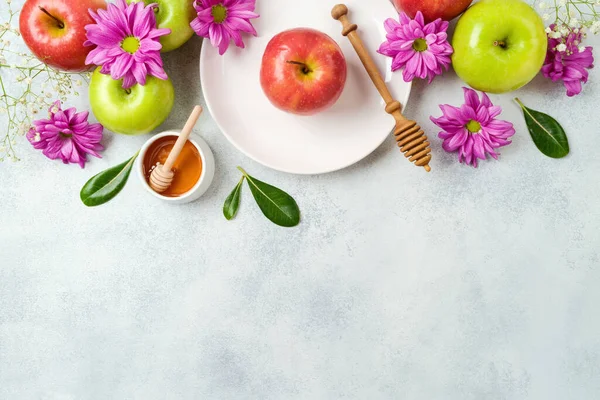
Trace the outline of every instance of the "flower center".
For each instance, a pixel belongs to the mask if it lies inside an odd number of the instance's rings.
[[[121,46],[122,49],[131,54],[135,54],[139,48],[140,46],[140,42],[137,38],[132,36],[128,36],[122,41]]]
[[[474,120],[470,120],[465,126],[470,133],[478,133],[481,129],[481,124],[478,122]]]
[[[422,52],[428,49],[428,46],[426,40],[422,38],[419,38],[414,41],[412,46],[414,50],[418,52]]]
[[[214,22],[218,24],[223,23],[227,17],[227,9],[223,4],[219,4],[212,7],[211,12],[214,19]]]
[[[68,134],[61,132],[59,134],[61,138],[71,138],[72,136],[72,134]]]

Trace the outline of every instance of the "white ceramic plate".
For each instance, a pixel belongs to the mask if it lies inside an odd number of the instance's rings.
[[[259,37],[245,36],[246,49],[239,49],[233,45],[222,57],[207,39],[203,45],[200,61],[201,84],[209,110],[219,127],[231,143],[245,154],[261,164],[280,171],[298,174],[320,174],[342,169],[359,161],[374,151],[390,134],[394,126],[394,119],[384,112],[385,105],[372,83],[348,39],[341,35],[341,23],[331,18],[331,9],[341,0],[257,0],[257,11],[261,17],[252,21]],[[348,78],[343,94],[334,107],[316,116],[304,117],[292,115],[281,111],[272,106],[261,89],[259,75],[263,53],[270,39],[279,32],[298,27],[308,27],[323,31],[339,43],[348,61]],[[391,74],[391,59],[375,53],[385,38],[384,22],[388,17],[397,18],[397,13],[389,0],[346,0],[350,13],[350,20],[359,25],[359,33],[379,67],[395,98],[406,106],[412,85],[403,81],[401,72]]]

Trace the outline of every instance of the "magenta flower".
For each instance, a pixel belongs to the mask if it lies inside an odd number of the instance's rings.
[[[257,36],[257,32],[249,20],[260,17],[255,12],[255,0],[195,0],[193,4],[197,12],[197,17],[192,21],[190,25],[197,34],[202,37],[209,38],[211,43],[214,47],[218,47],[220,56],[224,54],[228,48],[232,39],[237,47],[244,48],[241,32],[251,33],[252,35]]]
[[[145,85],[147,74],[163,80],[168,79],[163,67],[163,62],[160,55],[161,46],[159,38],[170,33],[171,29],[157,29],[156,20],[154,10],[157,4],[152,4],[146,7],[143,2],[135,2],[128,5],[125,0],[116,0],[115,4],[110,2],[106,10],[100,9],[95,12],[91,9],[89,13],[96,22],[95,24],[86,25],[87,40],[84,45],[88,46],[97,45],[86,57],[86,64],[94,64],[102,67],[101,73],[110,74],[113,79],[118,80],[123,79],[123,88],[127,89],[136,84]]]
[[[447,37],[448,22],[438,19],[425,25],[423,15],[419,10],[413,21],[404,13],[400,14],[400,22],[390,18],[385,21],[384,26],[387,33],[387,41],[380,46],[378,53],[393,58],[392,72],[404,67],[403,77],[406,82],[410,82],[416,77],[423,79],[428,78],[430,84],[435,76],[442,74],[444,67],[446,71],[451,63],[450,57],[453,51]]]
[[[56,101],[49,109],[49,119],[42,119],[34,121],[34,127],[30,128],[26,136],[30,143],[37,149],[41,149],[44,155],[51,159],[61,159],[65,164],[72,163],[77,163],[83,168],[87,160],[85,154],[90,154],[96,157],[101,158],[98,152],[104,148],[100,143],[103,135],[103,127],[100,123],[88,124],[88,112],[77,113],[75,107],[62,111],[60,101]]]
[[[586,83],[589,75],[587,69],[593,68],[594,59],[593,54],[593,48],[589,46],[586,47],[582,45],[583,33],[580,28],[559,27],[553,23],[547,30],[548,34],[548,50],[545,62],[542,71],[543,75],[555,82],[562,80],[567,90],[567,95],[570,97],[580,94],[582,90],[582,83]]]
[[[458,152],[459,162],[468,164],[474,167],[478,167],[478,160],[485,160],[487,154],[491,155],[494,159],[498,159],[498,154],[495,150],[512,142],[508,139],[515,134],[513,123],[495,118],[502,113],[501,107],[493,105],[486,93],[483,92],[481,102],[475,90],[464,88],[465,104],[459,108],[448,105],[440,105],[443,115],[437,119],[430,117],[431,121],[442,129],[438,136],[444,140],[443,149],[449,152]]]

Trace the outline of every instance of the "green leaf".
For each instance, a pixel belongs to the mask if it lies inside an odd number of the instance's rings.
[[[568,155],[570,150],[567,136],[563,128],[555,119],[548,115],[532,109],[527,108],[518,98],[514,100],[520,105],[523,110],[527,126],[531,136],[535,144],[540,151],[547,156],[553,158],[562,158]]]
[[[243,176],[232,192],[227,198],[224,204],[223,213],[226,219],[229,220],[233,219],[237,213],[239,207],[241,194],[242,186],[245,176]]]
[[[99,173],[90,179],[83,187],[80,193],[81,201],[87,206],[91,207],[103,204],[113,199],[124,187],[128,179],[134,162],[138,155],[137,152],[133,157],[123,163]]]
[[[298,225],[300,221],[300,210],[295,200],[288,194],[280,189],[256,179],[247,174],[242,168],[238,167],[247,179],[252,194],[263,214],[274,223],[283,227],[292,227]]]

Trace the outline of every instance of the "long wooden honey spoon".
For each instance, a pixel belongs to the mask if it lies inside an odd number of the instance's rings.
[[[394,117],[396,121],[396,127],[394,134],[398,145],[405,156],[409,161],[417,166],[422,167],[428,172],[431,170],[429,163],[431,159],[431,148],[426,135],[417,123],[404,117],[401,112],[402,106],[400,102],[394,100],[387,86],[378,69],[357,32],[358,26],[350,22],[347,15],[349,11],[346,5],[340,4],[334,7],[331,14],[334,19],[338,20],[342,23],[343,27],[342,35],[348,37],[371,79],[384,100],[386,104],[386,112]]]
[[[173,181],[175,174],[172,170],[174,164],[182,150],[203,110],[201,106],[197,105],[194,109],[187,121],[176,142],[168,156],[164,165],[159,163],[152,171],[149,182],[151,188],[158,193],[161,193],[167,190]]]

